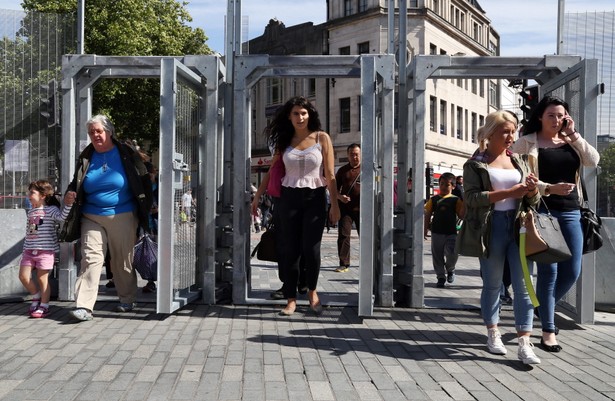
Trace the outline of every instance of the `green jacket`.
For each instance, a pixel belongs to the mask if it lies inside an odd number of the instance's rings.
[[[466,210],[464,221],[456,242],[456,253],[467,256],[488,257],[489,250],[488,245],[490,240],[493,205],[489,200],[488,192],[493,190],[487,168],[488,164],[482,161],[483,153],[477,152],[464,165],[464,203]],[[513,163],[522,176],[521,182],[525,181],[526,176],[531,173],[527,157],[509,152]],[[535,206],[539,203],[540,196],[538,192],[533,196],[523,198],[523,202],[518,202],[517,217],[524,211],[526,205]]]

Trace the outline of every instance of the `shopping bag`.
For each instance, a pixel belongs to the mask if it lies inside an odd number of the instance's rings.
[[[158,246],[150,234],[145,233],[138,241],[134,248],[133,257],[133,267],[140,275],[142,279],[149,281],[157,281],[157,268]]]

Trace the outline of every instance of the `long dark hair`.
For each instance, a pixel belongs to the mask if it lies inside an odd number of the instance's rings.
[[[318,112],[311,102],[303,96],[298,96],[290,99],[276,111],[275,117],[266,130],[269,134],[268,141],[270,146],[274,147],[276,151],[282,154],[291,143],[292,138],[294,134],[294,128],[289,117],[293,107],[297,106],[304,108],[308,111],[308,129],[313,132],[322,130]]]
[[[50,206],[54,206],[61,207],[60,203],[54,194],[55,192],[53,187],[48,181],[44,180],[36,180],[38,181],[31,182],[28,187],[28,190],[37,190],[40,194],[44,196],[44,201],[45,205]]]
[[[552,96],[545,96],[535,107],[532,113],[528,122],[523,127],[521,131],[521,135],[539,132],[542,128],[542,124],[541,120],[542,116],[547,108],[552,105],[559,106],[563,106],[568,114],[569,112],[569,107],[568,103],[559,98]]]

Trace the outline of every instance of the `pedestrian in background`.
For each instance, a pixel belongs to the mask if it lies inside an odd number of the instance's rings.
[[[426,240],[429,229],[431,232],[431,248],[433,265],[437,278],[437,288],[445,288],[445,282],[452,284],[455,279],[455,269],[458,258],[458,254],[455,250],[455,246],[457,235],[457,219],[463,219],[465,212],[463,202],[460,198],[452,194],[455,184],[455,176],[451,173],[446,172],[439,177],[439,187],[440,193],[430,198],[424,206],[424,237]]]
[[[500,299],[505,259],[509,263],[514,294],[513,308],[518,341],[517,357],[525,364],[538,364],[541,360],[536,356],[530,337],[533,327],[533,307],[524,282],[519,250],[515,240],[515,221],[522,209],[522,201],[535,207],[539,200],[537,180],[526,161],[509,150],[514,141],[517,125],[516,118],[506,111],[497,111],[489,114],[485,120],[485,125],[478,130],[479,148],[464,165],[464,178],[466,214],[457,243],[457,251],[463,255],[479,257],[483,287],[481,293],[481,313],[488,332],[487,346],[490,353],[501,355],[508,353],[498,327],[499,319]]]
[[[338,234],[337,245],[339,260],[339,267],[334,271],[339,272],[348,272],[350,264],[350,241],[353,222],[359,234],[360,227],[360,189],[361,159],[361,149],[360,145],[356,143],[352,143],[347,148],[348,163],[340,167],[336,174],[336,181],[339,188],[337,201],[339,202],[340,215],[340,219],[338,223]]]

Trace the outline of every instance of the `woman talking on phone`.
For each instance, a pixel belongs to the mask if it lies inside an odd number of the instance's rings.
[[[580,182],[581,175],[580,166],[596,167],[599,161],[599,153],[581,135],[576,129],[575,122],[569,113],[569,105],[556,97],[546,96],[536,106],[518,141],[512,147],[514,152],[529,155],[530,166],[539,180],[538,188],[551,214],[557,218],[569,248],[572,254],[571,258],[563,262],[548,264],[537,263],[537,277],[536,290],[539,303],[538,312],[542,325],[541,345],[547,352],[559,352],[563,348],[557,343],[554,316],[555,306],[573,286],[580,275],[581,267],[583,240],[580,218],[580,210],[583,200]]]

